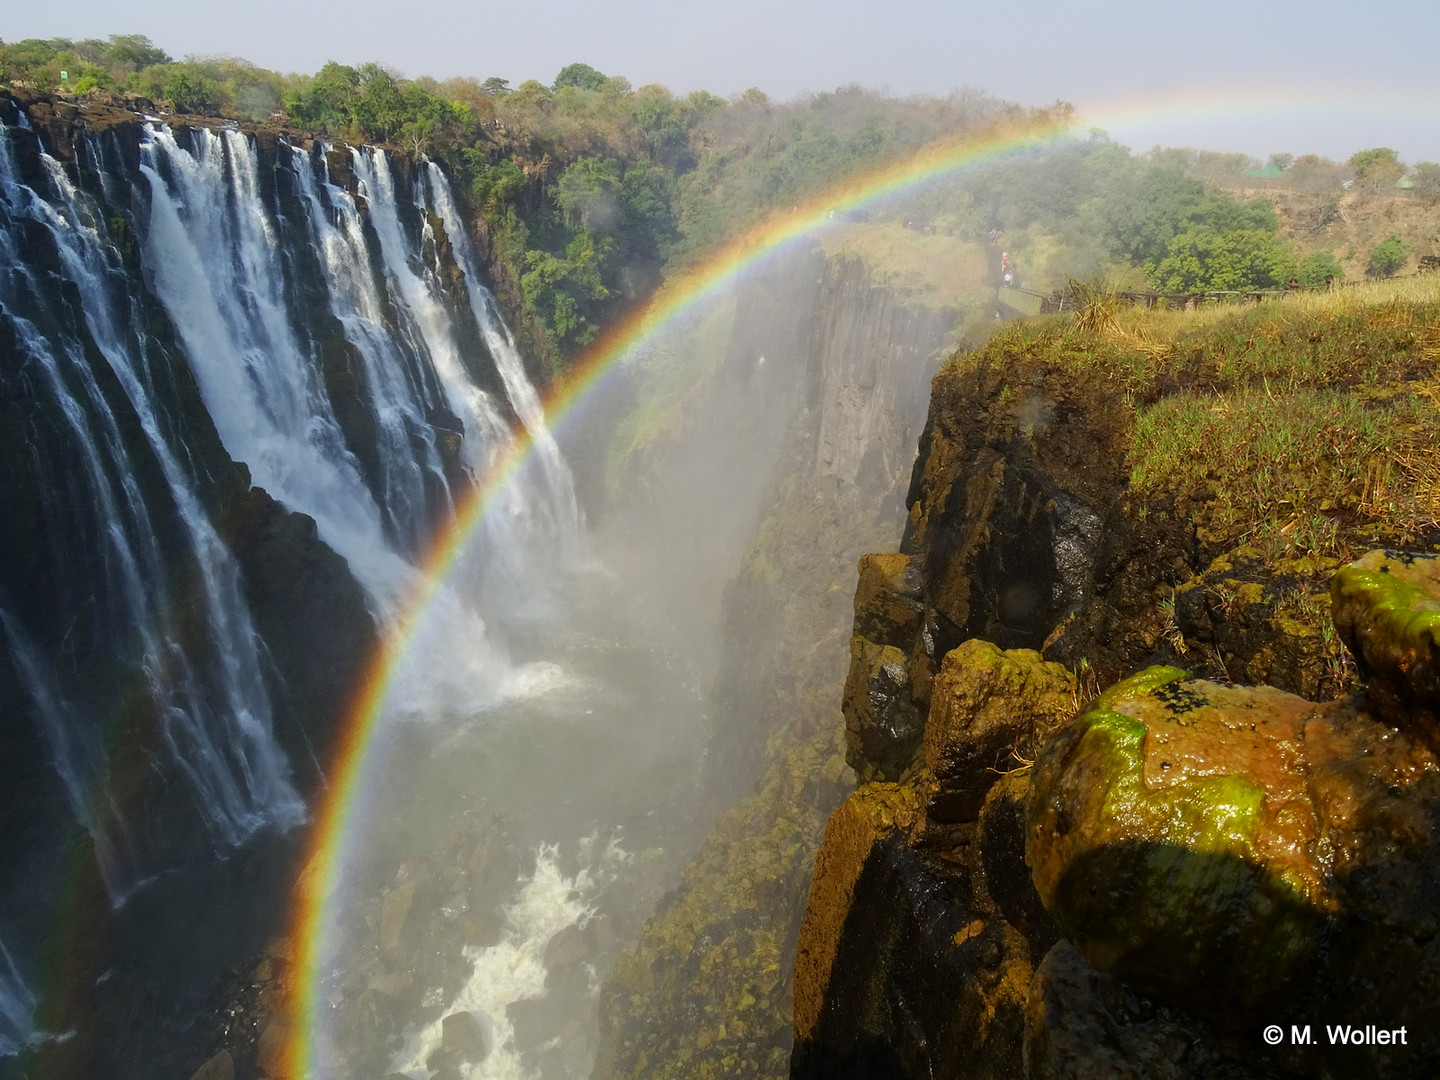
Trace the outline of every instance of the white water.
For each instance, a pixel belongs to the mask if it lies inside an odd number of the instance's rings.
[[[535,872],[521,884],[516,900],[502,912],[505,923],[500,942],[490,947],[465,949],[464,954],[472,964],[471,974],[459,993],[442,1011],[442,1018],[407,1034],[406,1045],[393,1059],[392,1068],[417,1080],[429,1076],[425,1060],[442,1044],[443,1017],[462,1011],[476,1015],[487,1033],[488,1053],[480,1063],[460,1066],[464,1080],[533,1080],[535,1073],[525,1068],[515,1044],[515,1032],[505,1006],[546,996],[544,953],[553,936],[570,926],[582,926],[595,912],[589,903],[600,883],[626,855],[613,843],[598,851],[598,838],[591,837],[581,843],[582,856],[591,856],[574,877],[563,876],[557,847],[546,845],[537,850]]]
[[[39,373],[66,422],[70,443],[84,465],[69,495],[71,512],[82,506],[101,542],[106,590],[90,598],[118,632],[139,637],[138,662],[170,755],[193,789],[195,803],[215,842],[233,846],[267,822],[287,827],[302,821],[305,809],[289,781],[288,767],[272,736],[270,706],[260,667],[259,647],[240,593],[237,568],[201,508],[192,480],[160,426],[145,368],[148,344],[113,249],[101,234],[101,218],[71,184],[57,161],[40,154],[50,183],[46,199],[18,182],[7,138],[0,156],[0,200],[5,220],[0,256],[9,271],[0,290],[31,370]],[[14,310],[24,302],[46,304],[55,286],[36,280],[14,243],[26,219],[50,232],[65,276],[78,290],[87,330],[122,387],[161,469],[199,572],[200,604],[209,638],[198,650],[181,648],[166,561],[114,414],[96,380],[81,341],[63,332],[53,341]],[[93,837],[98,865],[113,903],[121,903],[145,870],[135,856],[127,824],[105,789],[104,733],[96,731],[64,699],[49,668],[13,615],[0,614],[10,650],[77,818]]]
[[[464,273],[471,309],[495,361],[511,402],[534,442],[544,473],[562,537],[573,537],[579,534],[579,512],[571,474],[547,425],[539,396],[527,376],[512,334],[501,317],[493,296],[482,284],[464,223],[457,210],[444,176],[433,162],[426,162],[427,187],[433,209],[442,220],[458,261]]]
[[[208,707],[194,667],[170,645],[167,660],[185,685],[185,700],[164,710],[164,735],[202,797],[201,804],[217,834],[233,845],[268,820],[288,828],[305,817],[304,806],[289,781],[288,767],[273,738],[270,706],[261,670],[258,641],[241,593],[238,566],[206,516],[193,483],[161,428],[151,389],[130,340],[144,346],[142,320],[134,309],[118,310],[106,279],[121,275],[97,229],[97,221],[53,157],[41,155],[60,200],[52,230],[68,277],[78,285],[88,328],[121,385],[158,460],[198,565],[207,626],[220,669],[218,701]],[[161,623],[160,632],[168,643],[176,638],[172,628]]]
[[[318,375],[316,359],[293,329],[300,316],[286,308],[282,237],[262,199],[253,147],[240,132],[198,133],[193,156],[164,128],[150,126],[141,164],[152,188],[152,222],[144,253],[159,295],[177,326],[208,409],[231,456],[249,465],[254,481],[287,506],[315,518],[321,538],[347,560],[381,621],[391,622],[419,584],[418,573],[382,520],[380,506],[348,448]],[[321,241],[331,308],[364,360],[381,430],[388,480],[399,497],[386,505],[399,534],[419,535],[429,523],[404,516],[417,510],[423,474],[439,467],[433,449],[410,461],[389,454],[427,410],[423,378],[406,379],[398,346],[381,344],[392,332],[382,313],[367,262],[343,271],[339,263],[360,258],[365,249],[353,203],[332,185],[325,186],[341,225],[318,220],[308,226]],[[496,405],[465,371],[447,314],[427,282],[416,273],[403,243],[385,154],[353,152],[381,250],[390,302],[447,408],[465,424],[462,458],[477,481],[511,438]],[[511,667],[487,638],[480,611],[446,586],[429,602],[415,661],[399,674],[396,698],[414,716],[484,705],[503,696]],[[534,548],[532,495],[516,483],[503,492],[504,512],[488,514],[486,556],[518,558]],[[312,211],[322,210],[312,177],[297,182]]]
[[[351,148],[352,165],[367,203],[390,290],[398,298],[407,333],[423,347],[438,378],[448,409],[465,425],[462,458],[475,477],[484,477],[513,436],[493,399],[472,380],[459,350],[453,322],[436,292],[433,275],[427,274],[420,253],[407,244],[400,220],[397,195],[387,156],[378,150]],[[533,593],[536,574],[533,555],[558,539],[557,528],[573,539],[576,521],[560,519],[548,511],[554,495],[535,491],[522,479],[497,493],[498,506],[481,523],[485,573],[492,581],[503,578],[511,605]],[[536,393],[522,374],[521,382],[533,399]],[[461,266],[470,282],[475,268]],[[550,439],[539,415],[539,429]],[[422,240],[430,233],[426,223]]]
[[[345,336],[360,355],[379,430],[383,493],[381,500],[391,519],[393,533],[417,551],[424,541],[426,480],[444,489],[443,465],[433,445],[425,435],[430,427],[425,410],[435,405],[423,381],[413,376],[414,366],[402,350],[403,337],[387,330],[382,302],[371,268],[360,215],[353,198],[337,185],[326,184],[324,205],[308,152],[292,147],[292,163],[299,190],[308,207],[307,225],[327,279],[330,309],[343,326]]]
[[[0,1057],[17,1054],[20,1049],[37,1041],[39,1037],[34,1025],[35,997],[23,980],[4,942],[0,939]]]
[[[238,132],[197,132],[197,154],[185,152],[167,129],[150,125],[142,149],[142,171],[151,184],[151,222],[145,245],[145,261],[159,295],[178,331],[208,410],[231,457],[248,465],[254,482],[290,508],[312,516],[326,542],[347,560],[380,614],[397,610],[412,579],[411,569],[385,539],[379,508],[344,440],[312,359],[293,328],[283,293],[285,280],[277,228],[260,199],[258,174],[249,140]]]

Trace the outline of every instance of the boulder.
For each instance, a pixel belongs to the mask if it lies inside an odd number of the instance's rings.
[[[442,1048],[455,1053],[465,1062],[472,1064],[482,1061],[488,1055],[489,1045],[485,1024],[474,1012],[462,1011],[445,1016],[442,1021]]]
[[[847,762],[863,777],[895,781],[915,759],[924,725],[924,717],[912,699],[905,654],[895,646],[878,644],[859,635],[851,638],[851,663],[844,690],[842,706],[846,724]]]
[[[924,759],[932,784],[927,814],[932,821],[950,823],[975,821],[988,792],[1005,770],[1017,768],[1033,757],[1039,745],[1075,711],[1075,679],[1061,664],[1045,662],[1035,650],[1002,650],[988,642],[972,639],[946,654],[931,688],[930,706],[923,737]]]
[[[382,949],[388,954],[397,951],[414,900],[417,883],[416,878],[410,876],[386,892],[381,902],[379,928],[379,938]]]
[[[919,630],[923,619],[919,562],[904,554],[866,554],[859,560],[859,579],[854,599],[854,633],[880,645],[889,645],[908,651]]]
[[[1156,666],[1102,693],[1090,710],[1050,741],[1037,762],[1027,814],[1027,858],[1042,902],[1091,963],[1170,1003],[1232,1028],[1248,1031],[1258,1010],[1278,1007],[1315,980],[1346,898],[1344,878],[1355,875],[1373,831],[1412,844],[1427,834],[1427,813],[1410,787],[1435,771],[1434,757],[1421,745],[1377,722],[1347,701],[1318,705],[1268,687],[1244,688],[1191,679],[1180,669]]]
[[[555,934],[548,942],[543,957],[543,964],[549,973],[580,964],[588,958],[589,950],[584,934],[579,925],[571,924]]]
[[[1440,749],[1440,557],[1392,550],[1374,550],[1341,570],[1331,582],[1332,612],[1335,626],[1345,644],[1356,657],[1365,680],[1367,701],[1378,716],[1425,739],[1432,748]]]
[[[1071,943],[1063,941],[1052,947],[1034,973],[1025,1010],[1024,1056],[1026,1080],[1256,1080],[1273,1074],[1226,1058],[1200,1022],[1139,995],[1115,977],[1095,972]]]

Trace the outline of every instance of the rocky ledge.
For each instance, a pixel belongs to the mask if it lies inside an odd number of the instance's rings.
[[[1218,461],[1194,483],[1142,491],[1135,481],[1136,412],[1204,375],[1203,349],[1147,385],[1097,359],[1078,366],[1011,340],[949,365],[938,377],[908,501],[911,524],[900,553],[862,558],[844,708],[848,756],[861,785],[829,819],[796,953],[794,1077],[1112,1078],[1424,1077],[1440,1073],[1440,742],[1437,737],[1440,583],[1436,536],[1327,500],[1332,543],[1294,543],[1292,533],[1309,509],[1290,504],[1257,525],[1218,508],[1232,463]],[[1403,532],[1406,549],[1361,550]]]

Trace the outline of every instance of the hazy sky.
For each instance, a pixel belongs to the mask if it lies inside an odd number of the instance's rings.
[[[679,93],[700,87],[727,96],[754,85],[780,98],[855,82],[901,94],[940,93],[969,85],[1026,105],[1071,100],[1094,123],[1139,150],[1158,143],[1267,154],[1278,151],[1346,157],[1356,149],[1390,144],[1408,161],[1440,158],[1440,3],[1435,0],[1212,0],[1198,5],[1162,0],[1034,0],[1021,4],[959,0],[895,0],[882,6],[865,0],[536,0],[436,0],[420,8],[390,0],[351,0],[342,6],[309,0],[257,0],[218,8],[191,0],[144,0],[137,4],[75,0],[65,4],[20,4],[0,22],[0,38],[103,35],[142,32],[173,55],[230,53],[282,71],[314,71],[330,58],[351,64],[375,59],[408,75],[474,75],[550,81],[563,65],[579,60],[639,85],[659,81]]]

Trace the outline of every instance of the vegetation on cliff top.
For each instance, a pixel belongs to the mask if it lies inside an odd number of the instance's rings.
[[[408,79],[378,64],[327,64],[316,74],[279,74],[234,57],[172,58],[141,34],[82,40],[56,39],[0,43],[0,83],[74,98],[288,125],[353,142],[380,142],[445,162],[484,228],[498,285],[535,354],[557,371],[617,314],[647,296],[670,270],[686,265],[764,215],[942,138],[951,138],[1001,120],[1045,122],[1068,113],[1068,105],[1028,112],[978,93],[900,100],[853,86],[780,104],[754,88],[728,101],[701,90],[679,97],[660,85],[638,87],[585,64],[569,64],[548,84],[499,78]],[[979,244],[998,228],[1019,282],[1049,289],[1065,275],[1113,278],[1168,290],[1275,287],[1298,274],[1309,284],[1346,273],[1332,250],[1308,252],[1280,227],[1273,199],[1226,191],[1252,162],[1244,156],[1158,149],[1139,156],[1097,134],[946,182],[876,210],[874,225],[921,238],[935,259],[977,264],[959,275],[962,287],[978,278]],[[1251,181],[1339,198],[1349,182],[1373,197],[1406,172],[1391,150],[1362,151],[1344,165],[1285,154],[1278,180]],[[1398,236],[1346,254],[1353,272],[1393,273],[1410,255]],[[1412,170],[1408,195],[1423,204],[1440,169],[1423,162]],[[882,264],[902,246],[892,236],[871,253]],[[935,273],[910,275],[928,289]]]
[[[1008,327],[982,350],[950,361],[953,365],[981,365],[1000,353],[1042,357],[1063,367],[1103,367],[1126,388],[1122,405],[1133,413],[1133,438],[1128,450],[1131,490],[1137,494],[1204,490],[1210,499],[1209,530],[1223,532],[1232,542],[1256,544],[1276,555],[1353,558],[1383,535],[1399,543],[1435,529],[1440,519],[1440,430],[1440,276],[1428,276],[1291,297],[1254,307],[1172,312],[1120,308],[1096,330],[1081,330],[1069,315]]]

